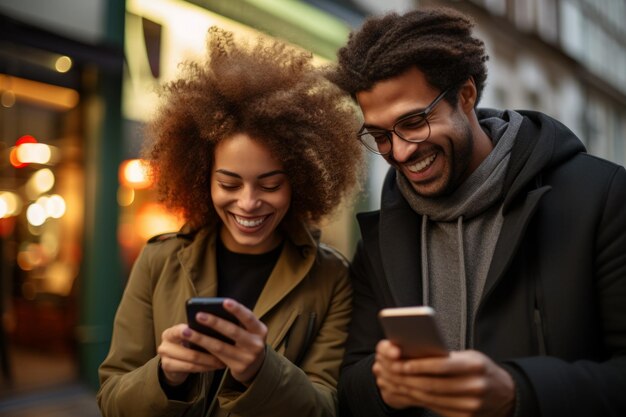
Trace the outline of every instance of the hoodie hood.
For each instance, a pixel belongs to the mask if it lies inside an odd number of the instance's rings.
[[[521,193],[525,189],[531,184],[535,182],[540,173],[560,164],[581,152],[586,152],[586,148],[571,130],[558,121],[544,114],[533,111],[517,111],[524,117],[517,136],[515,144],[512,150],[508,171],[504,181],[505,197],[503,208],[503,213],[507,212],[511,204]],[[491,117],[502,117],[505,111],[489,109],[479,109],[477,113],[479,121]]]

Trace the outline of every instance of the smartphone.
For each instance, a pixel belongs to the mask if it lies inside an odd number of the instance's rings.
[[[436,322],[434,310],[428,306],[417,306],[415,307],[399,307],[382,309],[379,313],[379,319],[387,339],[400,347],[403,358],[416,358],[438,356],[447,356],[448,352]]]
[[[214,330],[197,322],[196,318],[196,314],[200,312],[205,312],[229,321],[240,326],[238,319],[224,308],[223,303],[226,298],[214,297],[194,297],[187,300],[186,305],[186,309],[188,324],[190,328],[201,333],[220,340],[230,344],[234,344],[233,340]],[[204,351],[204,349],[191,343],[190,347],[195,349]]]

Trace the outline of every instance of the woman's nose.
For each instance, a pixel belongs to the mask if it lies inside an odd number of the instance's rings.
[[[256,209],[261,206],[261,201],[258,196],[255,190],[247,187],[243,189],[241,194],[238,200],[238,204],[241,209],[250,212]]]

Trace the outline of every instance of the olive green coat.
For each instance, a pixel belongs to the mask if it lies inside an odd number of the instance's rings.
[[[159,357],[156,352],[163,331],[173,325],[186,322],[184,301],[193,296],[215,296],[217,291],[215,252],[216,232],[208,228],[194,233],[184,229],[178,234],[154,239],[143,249],[134,266],[116,315],[109,354],[98,370],[101,386],[97,398],[104,417],[215,416],[258,416],[279,417],[336,416],[336,387],[351,308],[351,292],[345,259],[329,248],[318,243],[303,225],[289,226],[283,251],[262,292],[253,311],[268,327],[266,357],[257,377],[247,389],[241,388],[226,371],[215,401],[205,395],[214,373],[192,374],[192,387],[185,401],[169,400],[161,389],[158,377]]]

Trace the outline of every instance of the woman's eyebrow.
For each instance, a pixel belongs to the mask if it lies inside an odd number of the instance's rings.
[[[286,176],[286,172],[283,170],[274,170],[260,175],[256,178],[261,179],[276,175],[285,174]],[[224,169],[217,169],[216,172],[225,175],[240,179],[242,179],[241,175],[238,174]]]
[[[223,169],[218,169],[214,172],[229,176],[241,179],[242,178],[239,174]]]
[[[267,173],[262,174],[257,177],[259,179],[267,178],[268,177],[281,174],[285,174],[286,176],[286,172],[282,170],[275,170]]]

